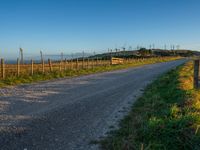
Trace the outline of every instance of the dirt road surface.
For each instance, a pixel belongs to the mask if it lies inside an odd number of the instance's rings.
[[[123,118],[134,102],[141,94],[146,85],[152,82],[157,77],[167,71],[185,62],[185,60],[178,60],[164,63],[148,65],[122,70],[96,74],[77,77],[69,79],[62,79],[51,81],[13,87],[0,89],[0,149],[3,150],[89,150],[98,149],[98,145],[91,144],[91,141],[97,140],[105,135],[105,133],[111,130],[111,126],[117,126],[119,120]]]

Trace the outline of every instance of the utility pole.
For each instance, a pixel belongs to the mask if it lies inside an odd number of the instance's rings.
[[[171,45],[170,44],[170,49],[173,50],[173,46]]]
[[[112,57],[112,49],[110,49],[110,57]]]
[[[180,45],[178,45],[176,47],[178,51],[180,49]]]
[[[63,60],[64,55],[62,51],[61,53],[61,61],[63,61]]]
[[[71,55],[71,58],[73,61],[74,57],[73,52]]]
[[[152,45],[149,45],[149,49],[151,50],[152,49]]]
[[[175,50],[175,46],[173,44],[173,50]]]
[[[153,44],[153,49],[155,49],[155,44]]]
[[[85,55],[84,50],[82,53],[82,68],[84,68],[84,63],[85,59],[84,61]]]
[[[124,47],[126,46],[122,47],[123,53],[122,51],[122,56],[125,57],[126,53],[126,48]],[[120,51],[120,53],[121,53],[121,52]],[[119,55],[120,55],[120,54],[119,53]]]
[[[85,52],[83,50],[82,55],[84,59],[85,56]]]
[[[23,51],[22,47],[21,49],[20,47],[20,52],[21,60],[21,64],[24,64]]]
[[[165,43],[164,48],[166,51],[167,49],[167,47]]]
[[[41,58],[41,62],[42,64],[44,57],[43,59],[43,55],[42,51],[40,51]]]
[[[117,51],[118,53],[118,49],[116,47],[115,52],[116,50],[115,54],[115,58],[118,54]]]
[[[132,50],[132,46],[129,46],[128,50],[131,51]]]

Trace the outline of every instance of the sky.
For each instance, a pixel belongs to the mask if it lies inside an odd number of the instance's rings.
[[[155,44],[155,47],[163,48],[166,43],[169,49],[171,44],[180,45],[180,48],[200,50],[200,8],[199,10],[200,0],[0,0],[0,56],[5,58],[10,57],[16,58],[19,54],[19,47],[23,48],[24,52],[27,56],[38,55],[41,49],[45,54],[58,54],[62,52],[68,54],[85,51],[91,53],[95,52],[98,53],[106,51],[109,48],[120,48],[124,46],[128,48],[131,45],[134,49],[137,45],[147,47],[151,44]]]

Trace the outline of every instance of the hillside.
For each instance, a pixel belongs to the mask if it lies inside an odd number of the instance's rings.
[[[148,57],[165,56],[178,56],[187,57],[196,56],[200,56],[200,52],[199,51],[185,50],[168,50],[158,49],[154,49],[150,50],[150,49],[141,48],[140,50],[136,50],[122,51],[118,50],[118,51],[106,53],[91,56],[88,58],[94,58],[98,57],[99,58],[108,58],[112,56],[112,57],[127,58],[133,58]]]

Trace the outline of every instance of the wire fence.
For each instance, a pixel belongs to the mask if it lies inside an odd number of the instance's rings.
[[[52,61],[51,59],[45,60],[47,61],[43,60],[39,63],[37,60],[36,62],[32,59],[28,62],[27,60],[26,63],[21,63],[19,59],[18,59],[16,64],[6,64],[4,59],[1,59],[1,65],[0,70],[1,78],[5,79],[7,77],[17,76],[26,75],[32,75],[36,73],[48,73],[58,71],[60,72],[68,70],[73,70],[88,69],[93,68],[99,66],[107,66],[111,64],[110,60],[102,59],[97,59],[99,58],[93,59],[94,58],[90,59],[91,58],[84,59],[84,58],[81,60],[77,58],[78,59],[74,59],[66,60],[68,59],[57,61]]]
[[[81,57],[83,58],[69,59],[52,60],[50,59],[46,60],[42,59],[41,61],[35,61],[32,59],[28,61],[22,62],[18,58],[17,61],[13,64],[7,64],[5,60],[1,58],[0,71],[0,79],[4,79],[8,77],[17,77],[26,75],[31,76],[38,73],[45,74],[53,72],[62,72],[70,70],[71,70],[92,69],[103,66],[105,67],[113,65],[126,64],[132,63],[135,64],[149,62],[149,63],[154,62],[160,62],[165,61],[170,59],[172,60],[178,57],[163,57],[135,58],[118,58],[112,57],[108,58],[88,57],[87,58]]]

